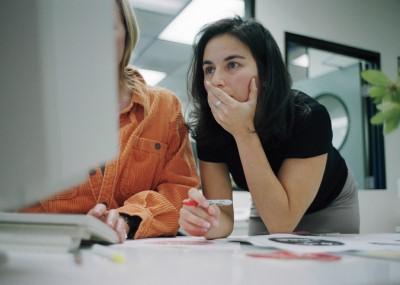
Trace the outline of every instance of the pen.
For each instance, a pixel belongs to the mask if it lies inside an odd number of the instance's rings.
[[[232,200],[226,199],[210,199],[212,200],[207,200],[209,204],[209,205],[226,206],[232,205]],[[188,201],[183,201],[183,204],[189,206],[198,206],[198,204],[196,201],[192,200],[186,200]]]
[[[116,263],[121,264],[125,263],[125,258],[124,254],[109,247],[98,244],[94,244],[91,249],[93,253],[94,253],[100,256],[107,258],[113,262]]]

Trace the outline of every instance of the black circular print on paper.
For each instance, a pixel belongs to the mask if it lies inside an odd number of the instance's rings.
[[[335,246],[344,245],[344,243],[336,241],[327,240],[319,239],[314,239],[298,237],[281,237],[277,238],[269,238],[270,241],[272,241],[280,243],[291,244],[297,245],[316,246]]]

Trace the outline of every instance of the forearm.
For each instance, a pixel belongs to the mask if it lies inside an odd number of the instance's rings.
[[[268,228],[269,232],[285,232],[292,231],[297,224],[299,219],[297,215],[291,211],[291,205],[289,197],[282,184],[273,171],[263,148],[257,133],[252,133],[238,137],[235,137],[248,187],[261,218]]]

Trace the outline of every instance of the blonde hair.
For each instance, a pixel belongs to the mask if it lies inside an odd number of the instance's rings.
[[[132,52],[136,46],[139,36],[139,30],[135,14],[133,9],[130,4],[128,0],[116,0],[125,30],[125,44],[123,53],[118,72],[119,72],[119,84],[122,85],[126,84],[129,88],[133,88],[132,72],[132,68],[129,67],[129,63],[131,56]]]

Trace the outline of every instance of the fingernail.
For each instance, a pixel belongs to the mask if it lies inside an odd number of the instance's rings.
[[[205,228],[209,229],[211,226],[211,224],[207,222],[204,222],[203,224],[204,228]]]

